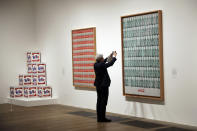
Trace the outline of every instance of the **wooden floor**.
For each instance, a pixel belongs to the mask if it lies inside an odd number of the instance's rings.
[[[174,124],[163,122],[155,121],[144,119],[137,118],[115,114],[108,113],[108,117],[109,116],[115,120],[110,123],[97,123],[95,115],[96,115],[94,110],[90,110],[71,107],[67,106],[59,105],[52,105],[32,107],[12,106],[8,104],[0,104],[0,131],[131,131],[187,131],[197,131],[197,128],[193,127]]]

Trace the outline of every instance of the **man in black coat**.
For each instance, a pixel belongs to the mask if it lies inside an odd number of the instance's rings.
[[[106,109],[108,98],[109,92],[109,88],[111,81],[108,73],[107,68],[113,65],[116,60],[116,55],[118,54],[114,51],[108,58],[104,59],[103,56],[104,55],[98,55],[96,59],[96,63],[94,65],[94,69],[96,76],[94,85],[96,86],[97,96],[97,103],[96,107],[97,113],[97,121],[100,122],[111,122],[111,120],[107,119],[105,115],[106,113]]]

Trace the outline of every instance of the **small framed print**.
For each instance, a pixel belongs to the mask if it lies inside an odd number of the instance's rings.
[[[31,75],[24,75],[24,85],[31,85],[31,81],[32,77]]]
[[[33,60],[30,60],[34,63],[35,62],[36,63],[40,63],[41,61],[41,53],[39,52],[32,52],[32,54],[30,55],[32,55],[31,59]]]
[[[23,75],[19,75],[19,85],[22,86],[23,86]]]
[[[27,64],[28,75],[29,74],[33,73],[32,72],[32,64]]]
[[[22,97],[23,95],[23,88],[21,87],[16,87],[15,90],[15,97]]]
[[[46,85],[46,75],[38,75],[38,85]]]
[[[32,58],[31,52],[27,52],[27,63],[31,63],[31,56]]]
[[[46,64],[37,64],[38,69],[38,73],[46,73]]]
[[[29,87],[29,97],[33,97],[37,96],[36,87]]]
[[[35,74],[37,73],[37,64],[32,64],[32,73]]]
[[[52,88],[50,87],[43,87],[43,96],[46,97],[50,97],[48,96],[52,97]]]
[[[28,94],[29,91],[29,88],[28,87],[24,87],[24,97],[28,97],[29,92]]]
[[[38,97],[42,97],[43,93],[43,91],[42,87],[37,87],[37,93]]]
[[[15,88],[14,87],[10,87],[10,97],[13,98],[15,97]]]
[[[37,75],[32,75],[32,85],[37,85],[38,84],[37,80],[38,82],[38,78]]]

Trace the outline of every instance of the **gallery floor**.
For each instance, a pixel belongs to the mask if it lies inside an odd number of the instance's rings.
[[[197,129],[196,127],[193,127],[175,124],[164,122],[150,120],[115,114],[109,113],[107,114],[109,118],[111,118],[113,122],[109,123],[96,123],[96,115],[94,110],[90,110],[71,107],[67,106],[59,105],[52,105],[32,107],[25,107],[7,104],[0,104],[0,131],[130,131],[128,130],[135,131],[196,131]]]

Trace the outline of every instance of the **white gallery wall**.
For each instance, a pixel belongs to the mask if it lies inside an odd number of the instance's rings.
[[[109,72],[112,81],[110,89],[109,102],[107,107],[107,111],[117,113],[140,117],[159,120],[179,123],[197,126],[197,119],[195,115],[197,108],[196,100],[197,84],[196,77],[197,71],[196,67],[197,63],[196,57],[197,41],[197,28],[196,24],[197,18],[197,7],[196,9],[197,1],[193,0],[147,0],[68,0],[37,0],[36,3],[36,33],[39,44],[43,44],[47,52],[46,54],[51,56],[46,58],[53,68],[51,68],[49,78],[54,82],[58,89],[59,97],[59,103],[67,105],[85,108],[95,109],[96,105],[96,94],[95,90],[79,89],[74,88],[72,84],[72,55],[71,30],[74,29],[92,27],[96,27],[97,49],[97,53],[103,53],[106,57],[113,50],[118,51],[118,60],[113,67],[109,68]],[[165,101],[164,103],[136,100],[131,99],[127,100],[122,94],[122,81],[121,48],[121,40],[120,17],[126,15],[150,11],[155,10],[163,10],[163,35],[164,65],[165,97]]]
[[[35,12],[33,7],[34,3],[33,1],[29,0],[0,0],[0,103],[5,102],[7,102],[7,98],[9,95],[9,87],[12,86],[17,86],[18,84],[18,75],[21,74],[26,74],[26,56],[25,52],[29,50],[31,51],[32,49],[36,50],[40,48],[36,45],[35,36],[35,31],[34,12]]]
[[[57,83],[54,85],[55,82],[59,82],[57,80],[53,79],[53,75],[50,75],[51,71],[54,69],[53,64],[55,60],[55,57],[51,57],[52,61],[49,60],[49,64],[45,57],[51,58],[49,54],[53,56],[55,55],[51,53],[46,52],[45,47],[43,50],[43,44],[39,44],[37,41],[36,28],[37,27],[36,22],[36,4],[36,0],[0,0],[0,61],[1,59],[0,66],[0,103],[10,102],[8,98],[9,96],[9,86],[18,86],[18,81],[19,83],[18,76],[20,74],[27,74],[26,52],[31,51],[41,51],[41,62],[46,63],[47,69],[47,76],[50,80],[47,80],[49,86],[53,87],[53,96],[57,99],[57,92],[55,87],[58,87]]]
[[[196,114],[197,106],[196,101],[197,83],[196,79],[197,69],[196,51],[197,47],[197,25],[196,27],[197,15],[196,0],[106,0],[26,0],[19,0],[21,4],[12,1],[12,6],[7,7],[3,6],[4,13],[0,12],[0,16],[4,16],[4,20],[0,17],[0,27],[5,29],[0,31],[4,36],[0,35],[1,54],[1,79],[0,96],[6,96],[8,86],[18,83],[15,78],[19,73],[23,73],[25,65],[23,63],[25,56],[20,52],[24,52],[29,48],[35,50],[38,48],[42,53],[47,65],[47,69],[48,83],[55,89],[54,92],[59,98],[58,100],[60,104],[92,109],[96,109],[96,94],[95,90],[87,89],[79,89],[72,86],[72,54],[71,31],[73,29],[92,27],[96,27],[97,49],[97,53],[103,53],[106,57],[113,49],[118,52],[118,59],[114,66],[108,69],[112,82],[110,87],[110,91],[107,111],[116,113],[145,118],[197,126],[197,121]],[[163,47],[164,69],[164,78],[165,98],[165,102],[160,102],[127,98],[122,95],[122,72],[120,16],[150,11],[154,10],[162,10],[163,14]],[[8,18],[10,11],[16,8],[17,15],[22,17],[19,19]],[[13,26],[14,31],[8,26]],[[19,7],[23,5],[24,9]],[[6,30],[7,34],[4,34]],[[6,70],[9,70],[7,74]]]

